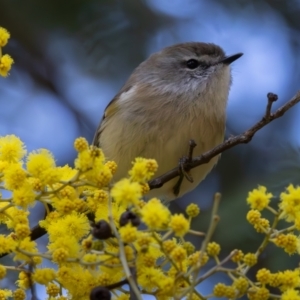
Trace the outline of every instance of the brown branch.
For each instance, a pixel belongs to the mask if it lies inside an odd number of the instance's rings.
[[[237,145],[250,142],[254,135],[258,131],[274,120],[282,116],[291,108],[297,104],[300,100],[300,91],[298,91],[294,97],[281,107],[277,109],[274,113],[271,113],[272,104],[278,99],[278,96],[272,93],[268,93],[267,97],[268,101],[265,114],[260,121],[247,130],[243,133],[236,136],[230,137],[221,144],[199,156],[193,158],[190,162],[186,162],[184,166],[184,170],[188,172],[190,170],[196,167],[209,162],[212,158],[225,151],[232,148]],[[180,168],[175,168],[152,180],[148,182],[150,189],[154,189],[162,187],[165,183],[181,175]]]

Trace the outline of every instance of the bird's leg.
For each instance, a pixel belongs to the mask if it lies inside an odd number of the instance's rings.
[[[176,197],[177,196],[178,196],[183,179],[186,178],[189,182],[193,182],[193,179],[190,173],[189,168],[189,163],[191,163],[193,158],[193,153],[194,149],[197,145],[193,139],[192,138],[189,142],[189,149],[188,156],[185,156],[179,159],[179,166],[178,164],[179,171],[179,178],[174,187],[173,186],[173,191]]]

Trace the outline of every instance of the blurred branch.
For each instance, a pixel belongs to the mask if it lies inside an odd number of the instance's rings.
[[[254,125],[243,133],[235,136],[230,137],[221,144],[199,156],[193,158],[185,161],[180,168],[175,168],[160,176],[148,182],[150,189],[154,189],[162,187],[165,183],[177,177],[182,175],[182,170],[188,172],[192,169],[201,165],[209,162],[212,158],[225,151],[234,147],[239,144],[244,144],[250,142],[253,137],[256,133],[258,131],[274,120],[279,118],[283,116],[288,110],[297,104],[300,100],[300,91],[298,91],[294,97],[281,107],[277,109],[274,113],[271,113],[272,105],[279,97],[275,94],[269,92],[267,96],[268,100],[265,114],[264,115],[261,120]]]

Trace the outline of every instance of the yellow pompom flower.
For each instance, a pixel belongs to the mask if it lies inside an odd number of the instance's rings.
[[[231,286],[226,286],[225,292],[224,295],[227,299],[231,299],[235,298],[236,294],[236,290],[235,287]]]
[[[190,266],[198,266],[198,265],[202,266],[206,264],[208,262],[209,258],[209,257],[205,251],[202,255],[201,251],[196,251],[188,257],[188,262]],[[201,258],[201,262],[200,260]]]
[[[57,285],[53,283],[49,283],[47,286],[46,291],[48,295],[52,297],[56,297],[59,293],[60,291],[60,287]]]
[[[46,268],[42,269],[35,269],[34,274],[33,272],[32,279],[37,283],[45,285],[52,281],[56,278],[56,274],[54,270],[50,268]]]
[[[101,171],[104,165],[105,156],[104,155],[101,149],[93,146],[91,146],[91,147],[78,153],[77,159],[75,161],[75,165],[76,169],[81,170],[79,171],[85,172],[89,170],[93,170],[97,173]],[[93,171],[90,175],[93,176]],[[86,174],[87,177],[89,174]]]
[[[244,295],[247,291],[249,284],[249,283],[246,278],[242,277],[240,277],[235,279],[234,280],[234,281],[232,285],[234,287],[239,291],[239,294],[237,295],[241,296]]]
[[[61,179],[61,172],[59,172],[60,169],[56,167],[54,158],[51,152],[46,149],[40,149],[40,150],[32,152],[28,155],[26,165],[28,171],[32,176],[40,179],[43,184],[50,184],[55,183]]]
[[[147,267],[155,267],[156,263],[156,258],[152,253],[146,252],[144,253],[139,253],[137,261],[137,265],[139,265]]]
[[[92,253],[89,253],[85,254],[82,258],[82,262],[86,263],[88,266],[92,266],[96,264],[98,261],[99,263],[99,256],[96,254]]]
[[[13,299],[16,300],[25,300],[26,298],[26,294],[24,290],[19,288],[20,289],[16,289],[13,293]]]
[[[145,290],[150,291],[158,286],[162,278],[163,277],[164,277],[163,273],[161,269],[153,268],[149,268],[143,267],[145,268],[140,268],[137,275],[138,278],[137,279],[138,282]]]
[[[188,255],[192,254],[192,252],[193,254],[195,250],[195,246],[190,242],[184,242],[183,245],[184,249],[186,250]]]
[[[31,185],[28,183],[27,183],[22,186],[22,187],[18,189],[13,191],[13,203],[18,206],[20,206],[24,208],[27,208],[29,205],[34,204],[36,195],[35,194],[33,190]]]
[[[254,229],[259,233],[265,233],[270,229],[270,225],[269,220],[268,220],[265,218],[260,218],[256,224],[254,224]]]
[[[72,258],[78,257],[79,251],[80,251],[80,247],[75,237],[73,236],[64,236],[57,238],[51,243],[49,243],[47,247],[50,251],[50,252],[54,251],[53,252],[58,249],[65,249],[67,253],[68,251],[68,256]]]
[[[17,224],[15,227],[15,232],[17,236],[19,239],[23,239],[29,236],[31,232],[29,225],[30,224]]]
[[[62,199],[57,199],[53,200],[52,204],[53,206],[57,211],[58,212],[64,215],[70,213],[75,210],[75,204],[74,200],[71,200],[67,198],[60,198]]]
[[[108,201],[109,197],[107,192],[103,190],[95,190],[94,195],[93,193],[93,198],[97,204],[106,205],[108,204]]]
[[[6,161],[0,160],[0,172],[3,173],[4,173],[7,168],[9,167],[10,163]],[[0,181],[2,181],[1,179]]]
[[[140,184],[141,186],[142,195],[146,195],[150,190],[149,184],[147,183],[142,183]]]
[[[171,215],[171,214],[167,207],[162,204],[159,199],[155,198],[152,198],[152,199],[148,201],[142,209],[141,211],[142,217],[142,221],[146,224],[149,229],[165,229],[167,226],[169,222]]]
[[[43,191],[44,187],[40,179],[38,178],[32,177],[30,177],[27,179],[29,184],[32,186],[33,190],[39,192]]]
[[[110,274],[104,272],[100,274],[97,277],[97,283],[101,286],[106,286],[112,283],[112,279],[110,275]]]
[[[258,224],[261,217],[261,213],[257,210],[251,209],[253,210],[250,210],[247,214],[246,218],[249,223],[253,225]]]
[[[93,179],[90,178],[90,180],[94,181],[96,184],[98,188],[102,188],[108,186],[108,185],[112,179],[113,175],[108,165],[104,165],[101,169],[101,171],[97,174],[96,175]],[[86,174],[88,175],[90,174]],[[88,176],[87,177],[89,178]]]
[[[300,214],[300,188],[298,185],[296,188],[291,184],[285,189],[288,191],[281,193],[280,197],[281,203],[280,201],[279,208],[280,208],[282,212],[280,216],[280,218],[285,218],[287,222],[292,222],[299,218]]]
[[[68,258],[69,252],[67,249],[63,248],[59,248],[55,250],[54,251],[52,255],[52,261],[59,264],[63,262]]]
[[[11,67],[14,62],[10,55],[6,54],[1,57],[0,58],[0,75],[4,77],[7,77],[9,74],[10,69],[11,71]]]
[[[133,243],[137,238],[138,231],[136,227],[132,226],[130,223],[120,228],[119,231],[121,238],[122,239],[124,243]]]
[[[7,43],[10,37],[10,33],[5,29],[6,28],[0,27],[0,47],[2,47],[6,46]]]
[[[256,264],[257,262],[257,258],[255,254],[253,253],[248,253],[244,255],[243,260],[245,264],[251,267],[252,266]]]
[[[168,254],[171,253],[176,246],[177,245],[176,242],[175,238],[171,240],[167,240],[163,242],[162,247],[163,251]]]
[[[299,290],[291,289],[286,290],[283,294],[282,294],[280,299],[283,300],[300,300],[300,294]]]
[[[19,287],[26,290],[27,289],[32,285],[32,282],[30,274],[26,272],[22,271],[21,270],[18,277],[20,279],[16,281],[18,282],[16,282]]]
[[[152,241],[153,243],[153,238],[148,234],[150,233],[140,232],[135,243],[135,248],[136,248],[138,252],[147,252],[149,247],[151,243]]]
[[[74,212],[61,218],[54,220],[49,225],[47,229],[49,235],[49,239],[51,242],[56,240],[57,238],[67,236],[71,236],[77,240],[79,240],[85,236],[90,232],[90,226],[89,221],[86,215]]]
[[[224,297],[225,295],[227,286],[225,284],[221,283],[218,283],[214,286],[213,291],[214,296],[219,297]]]
[[[58,167],[59,170],[61,175],[61,180],[64,181],[68,181],[75,177],[77,175],[78,171],[79,170],[74,169],[67,165],[66,165],[62,167]]]
[[[13,163],[8,166],[4,174],[5,189],[12,190],[20,188],[24,183],[27,177],[25,170],[23,170],[21,164],[19,163]]]
[[[117,165],[116,162],[112,161],[107,161],[105,164],[106,168],[107,166],[108,168],[111,172],[113,174],[115,173],[117,169]]]
[[[187,253],[185,249],[181,246],[176,246],[172,251],[170,255],[173,260],[173,261],[178,262],[183,262],[187,257]]]
[[[278,272],[276,273],[272,273],[270,277],[269,284],[269,285],[273,287],[277,287],[281,285],[282,283],[282,278],[283,274],[282,272]]]
[[[18,243],[18,248],[23,250],[27,252],[31,252],[31,255],[35,254],[33,253],[38,253],[37,249],[37,245],[35,241],[31,241],[30,237],[26,237]],[[27,263],[32,262],[32,257],[28,255],[24,254],[20,252],[16,251],[16,253],[13,259],[15,261],[21,260],[22,261],[29,262]],[[39,259],[38,261],[40,261]]]
[[[286,271],[282,272],[281,279],[281,283],[280,288],[282,291],[286,291],[288,289],[292,289],[299,288],[300,286],[300,270],[298,269],[294,269],[296,270],[284,270]]]
[[[89,147],[89,145],[87,141],[84,137],[81,137],[77,138],[74,142],[74,147],[76,151],[80,152],[88,149]]]
[[[0,298],[1,300],[5,300],[11,297],[12,297],[12,291],[7,289],[0,289]]]
[[[237,252],[232,256],[231,260],[236,263],[240,262],[243,258],[244,257],[244,253],[240,250],[234,250]]]
[[[253,300],[268,300],[270,295],[270,294],[269,290],[264,287],[259,288],[257,287],[252,287],[250,288],[249,289],[247,294],[248,298],[248,299]]]
[[[259,186],[258,189],[254,189],[253,191],[249,192],[247,200],[248,204],[250,205],[252,209],[256,209],[260,211],[267,207],[269,205],[270,199],[274,196],[270,193],[267,193],[267,191],[266,187],[262,186]]]
[[[186,212],[189,217],[193,218],[197,216],[200,212],[200,209],[198,205],[194,203],[192,203],[188,205],[186,209]]]
[[[207,246],[207,250],[206,250],[209,256],[213,256],[214,257],[219,255],[221,249],[220,245],[215,242],[209,242]]]
[[[291,255],[292,254],[296,253],[299,247],[300,241],[299,243],[299,239],[296,235],[289,233],[291,234],[280,234],[275,237],[272,241],[274,242],[276,246],[283,248],[285,252]]]
[[[109,197],[108,193],[105,191],[100,189],[94,191],[93,195],[89,196],[87,199],[87,205],[89,209],[93,212],[97,212],[95,211],[99,208],[100,209],[104,207],[108,207],[108,203]]]
[[[29,211],[25,211],[21,209],[19,209],[15,207],[11,207],[6,211],[7,213],[10,217],[7,221],[6,224],[9,229],[13,229],[17,227],[16,226],[20,224],[29,225],[29,221],[28,217],[29,215]]]
[[[172,229],[176,236],[182,237],[187,233],[190,228],[190,225],[188,220],[181,214],[175,214],[171,216],[171,219],[169,225],[171,229]]]
[[[0,137],[0,161],[6,161],[10,163],[14,163],[18,162],[23,158],[26,153],[26,151],[25,147],[23,143],[19,138],[14,135],[6,135],[8,136]]]
[[[258,271],[256,275],[256,278],[260,283],[264,285],[269,283],[271,279],[271,273],[268,269],[264,268],[263,268],[259,270]]]
[[[2,265],[0,265],[0,279],[1,281],[4,277],[5,279],[6,273],[6,268]]]
[[[119,181],[115,184],[111,190],[111,195],[116,202],[118,203],[122,203],[127,206],[128,205],[137,205],[142,195],[141,193],[141,189],[140,185],[136,182],[131,182],[128,178],[127,180],[126,178]]]
[[[153,159],[147,159],[139,157],[133,162],[133,166],[129,173],[131,180],[136,182],[143,183],[147,182],[148,180],[152,178],[154,174],[157,170],[158,166],[157,162]]]

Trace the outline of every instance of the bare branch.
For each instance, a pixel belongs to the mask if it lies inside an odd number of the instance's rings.
[[[247,143],[251,141],[256,132],[274,120],[284,115],[284,113],[297,104],[300,100],[300,91],[298,91],[294,97],[281,107],[277,109],[274,113],[271,113],[272,104],[278,99],[278,96],[272,93],[268,93],[268,102],[265,114],[262,119],[250,128],[243,133],[236,136],[230,137],[221,144],[199,156],[193,158],[192,161],[186,163],[183,170],[188,171],[196,167],[209,162],[212,158],[225,151],[239,144]],[[148,182],[150,189],[160,188],[167,182],[175,178],[181,174],[179,168],[174,168],[166,173]]]

